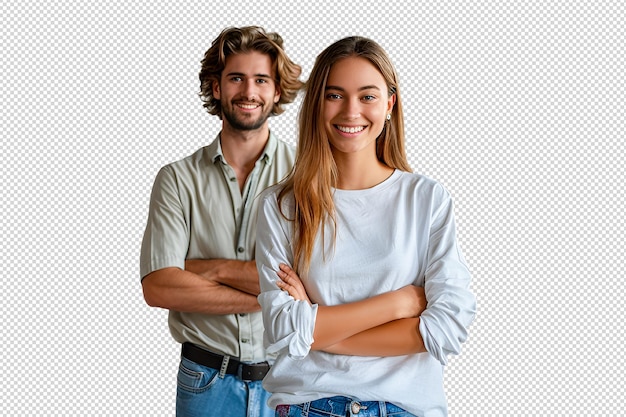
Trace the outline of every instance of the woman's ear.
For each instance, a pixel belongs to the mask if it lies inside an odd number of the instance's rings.
[[[387,114],[391,114],[396,101],[396,95],[395,93],[388,97],[387,112]]]

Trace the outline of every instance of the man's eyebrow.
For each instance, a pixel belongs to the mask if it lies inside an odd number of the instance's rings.
[[[360,91],[372,89],[375,89],[380,91],[380,89],[378,86],[374,85],[367,85],[362,87],[361,87],[357,90]],[[324,88],[327,90],[332,90],[345,91],[345,89],[338,86],[328,85]]]
[[[231,73],[227,73],[226,76],[238,76],[245,77],[247,74],[240,72],[229,72]],[[271,79],[272,77],[268,74],[260,73],[252,75],[255,77],[266,78]]]

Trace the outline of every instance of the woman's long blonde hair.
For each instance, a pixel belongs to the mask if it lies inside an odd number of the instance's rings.
[[[396,100],[391,115],[391,119],[387,121],[377,140],[376,150],[378,159],[387,166],[410,172],[411,168],[407,162],[404,144],[404,126],[402,106],[397,74],[392,63],[383,48],[372,40],[361,37],[347,37],[332,44],[319,54],[306,85],[306,90],[299,116],[299,134],[295,165],[288,177],[283,182],[278,197],[278,201],[281,212],[288,220],[294,221],[294,269],[299,273],[309,270],[316,235],[321,228],[322,238],[325,231],[324,223],[329,219],[336,226],[335,206],[333,200],[333,190],[337,185],[337,169],[324,125],[323,115],[325,92],[328,75],[333,64],[342,59],[355,56],[367,59],[379,70],[387,84],[389,96],[396,94]],[[292,193],[295,201],[294,218],[283,212],[282,200]],[[333,242],[335,235],[336,227],[333,227]]]

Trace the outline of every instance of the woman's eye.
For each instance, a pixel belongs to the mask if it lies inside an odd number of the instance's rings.
[[[342,97],[338,94],[332,93],[328,94],[327,94],[326,98],[332,100],[337,100],[341,98]]]

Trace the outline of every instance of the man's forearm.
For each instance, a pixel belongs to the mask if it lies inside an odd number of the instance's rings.
[[[177,268],[165,268],[153,272],[144,277],[142,284],[145,300],[151,306],[184,312],[198,312],[208,314],[224,314],[243,313],[260,311],[260,306],[255,296],[228,286],[206,279],[195,273]]]
[[[191,259],[185,261],[185,269],[201,276],[206,279],[235,289],[247,293],[256,297],[260,291],[258,275],[255,261],[243,261],[227,259]]]

